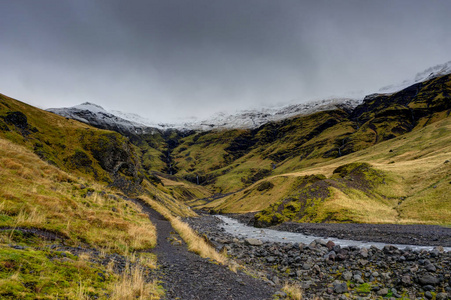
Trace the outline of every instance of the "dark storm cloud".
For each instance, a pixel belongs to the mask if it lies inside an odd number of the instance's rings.
[[[203,116],[222,109],[230,110],[289,101],[295,99],[299,102],[359,90],[373,92],[385,85],[399,82],[430,66],[450,60],[451,39],[446,35],[450,25],[451,3],[446,1],[274,1],[255,0],[201,1],[196,0],[160,1],[65,1],[59,0],[49,1],[22,0],[18,1],[0,1],[0,64],[0,92],[43,107],[75,105],[83,101],[92,101],[112,109],[134,112],[160,120],[180,116],[198,115]]]

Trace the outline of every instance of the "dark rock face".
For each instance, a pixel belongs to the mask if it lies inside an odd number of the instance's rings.
[[[130,146],[128,143],[122,141],[114,134],[105,134],[100,138],[95,140],[91,143],[84,146],[91,151],[94,157],[100,164],[103,169],[114,175],[121,173],[127,176],[135,177],[137,173],[136,163],[133,159]]]
[[[65,163],[75,167],[76,168],[82,171],[87,172],[92,169],[92,161],[86,153],[80,150],[76,150],[74,154],[65,159]]]
[[[8,123],[14,125],[19,128],[22,129],[27,129],[28,127],[28,121],[26,115],[21,112],[17,111],[15,112],[9,112],[5,118],[4,116],[4,120]]]

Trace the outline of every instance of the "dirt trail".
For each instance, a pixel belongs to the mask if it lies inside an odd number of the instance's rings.
[[[157,228],[158,237],[156,246],[153,251],[158,257],[158,261],[160,266],[159,276],[166,291],[165,299],[198,299],[207,300],[219,299],[223,300],[228,299],[244,299],[248,300],[255,299],[272,299],[272,296],[277,290],[261,280],[255,279],[241,272],[234,273],[224,266],[218,265],[187,250],[186,244],[177,242],[171,243],[177,235],[171,225],[166,219],[143,202],[135,199],[128,199],[141,206],[144,212],[148,214],[151,220]]]

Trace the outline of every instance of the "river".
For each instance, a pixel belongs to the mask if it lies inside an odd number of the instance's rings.
[[[306,235],[299,233],[295,233],[262,228],[257,228],[243,224],[232,218],[221,215],[215,215],[224,222],[219,225],[228,233],[238,238],[255,238],[267,242],[294,243],[301,243],[308,244],[317,239],[324,239],[316,236]],[[332,238],[327,238],[327,240],[331,240],[337,245],[344,247],[349,246],[353,246],[369,248],[369,247],[374,246],[380,249],[389,244],[377,242],[365,242],[361,241]],[[413,250],[426,250],[430,251],[433,250],[434,246],[411,245],[395,244],[390,244],[400,249],[409,248]],[[451,251],[451,247],[444,247],[445,252]]]

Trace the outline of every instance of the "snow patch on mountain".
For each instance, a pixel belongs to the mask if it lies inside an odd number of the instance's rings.
[[[104,129],[113,130],[125,134],[132,134],[155,133],[156,128],[122,118],[106,110],[101,106],[88,102],[86,102],[72,107],[60,108],[50,108],[46,110],[65,117],[73,119]]]
[[[434,78],[446,75],[451,73],[451,61],[431,67],[421,72],[416,74],[415,77],[404,81],[402,83],[393,85],[385,86],[378,91],[381,93],[393,93],[397,92],[414,84],[433,79]]]
[[[362,101],[354,99],[324,99],[326,100],[317,101],[301,104],[295,104],[279,107],[263,108],[252,110],[244,110],[233,114],[217,113],[210,118],[205,120],[182,124],[187,128],[198,130],[225,129],[247,128],[252,129],[260,127],[260,126],[269,122],[278,121],[300,115],[306,115],[321,111],[330,110],[340,108],[351,110],[358,105]]]
[[[200,120],[193,118],[178,121],[171,123],[157,123],[133,113],[126,113],[114,110],[108,111],[98,105],[88,102],[69,108],[52,108],[47,110],[69,118],[75,119],[101,128],[113,130],[123,133],[132,133],[136,134],[147,133],[153,133],[159,130],[173,129],[184,130],[239,129],[253,129],[269,122],[277,121],[300,115],[306,115],[321,111],[330,110],[340,108],[350,111],[363,101],[347,98],[331,98],[300,104],[290,104],[279,106],[239,111],[233,114],[223,113],[217,113],[208,119]],[[381,93],[392,93],[397,92],[416,83],[422,82],[428,80],[444,75],[451,74],[451,60],[449,62],[429,68],[424,71],[417,74],[414,78],[404,81],[400,84],[383,87],[378,91]],[[378,94],[373,94],[366,97],[367,98]]]
[[[350,110],[360,104],[360,100],[350,99],[328,99],[301,104],[293,104],[280,107],[263,108],[252,110],[248,110],[240,111],[235,114],[218,113],[207,119],[203,120],[198,120],[193,118],[172,123],[156,123],[133,113],[126,113],[114,110],[108,111],[98,105],[88,102],[68,108],[51,108],[47,110],[68,118],[70,118],[102,128],[118,131],[122,133],[132,133],[137,134],[148,133],[152,133],[156,130],[174,129],[183,130],[203,130],[201,131],[216,129],[253,129],[269,122],[281,120],[299,115],[305,115],[321,111],[340,108]]]

